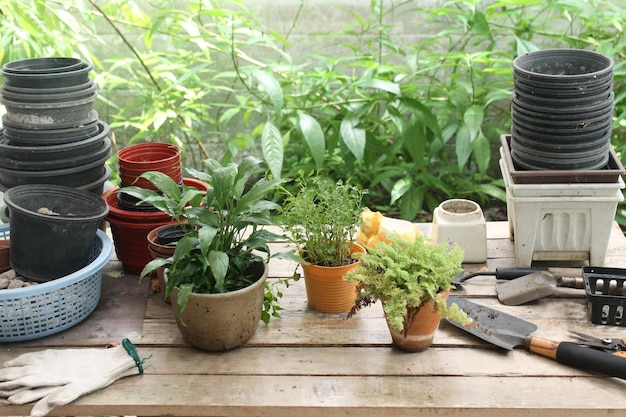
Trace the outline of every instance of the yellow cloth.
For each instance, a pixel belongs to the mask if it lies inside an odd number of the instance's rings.
[[[405,239],[412,242],[420,233],[416,225],[410,222],[403,220],[390,218],[385,216],[380,212],[372,212],[369,208],[365,208],[361,214],[362,223],[357,233],[356,242],[366,247],[375,247],[377,243],[386,239],[386,233],[391,232],[395,232],[399,234]]]

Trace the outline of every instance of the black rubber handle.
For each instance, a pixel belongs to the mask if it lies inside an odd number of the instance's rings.
[[[626,379],[626,358],[614,355],[611,353],[591,348],[568,342],[561,342],[558,346],[556,354],[556,359],[559,363],[581,369],[597,372],[601,374]]]
[[[536,267],[527,268],[505,267],[500,267],[493,271],[480,271],[464,275],[461,273],[454,277],[453,283],[459,284],[477,276],[495,276],[496,279],[506,280],[510,280],[524,276],[535,272],[548,271],[548,268]]]
[[[503,267],[501,268],[496,268],[495,275],[496,279],[507,280],[512,280],[532,273],[544,271],[548,271],[547,268],[534,267],[528,268]]]

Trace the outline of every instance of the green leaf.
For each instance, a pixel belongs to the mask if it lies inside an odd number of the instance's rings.
[[[179,200],[181,196],[181,191],[178,184],[170,177],[163,173],[158,171],[149,171],[141,174],[141,177],[147,179],[151,183],[159,190],[166,195],[171,197],[177,200]]]
[[[340,129],[341,137],[344,143],[359,162],[363,162],[366,138],[365,130],[361,128],[357,128],[358,123],[358,119],[351,117],[346,117],[341,121]]]
[[[401,94],[400,86],[396,83],[376,78],[366,78],[357,82],[356,85],[360,87],[367,88],[372,88],[377,89],[388,92],[395,95],[400,96]]]
[[[315,118],[301,111],[298,111],[298,125],[313,157],[318,170],[323,167],[325,155],[325,141],[324,134],[320,125]]]
[[[281,87],[279,83],[276,79],[271,73],[259,70],[252,73],[257,80],[260,84],[272,103],[277,114],[281,114],[283,107],[283,92]]]
[[[467,127],[469,131],[471,141],[475,140],[481,130],[484,119],[484,108],[479,105],[473,105],[465,111],[463,118],[464,122]]]
[[[391,197],[390,204],[392,204],[402,197],[411,187],[413,183],[411,179],[406,177],[397,181],[393,186],[391,192]]]
[[[456,135],[455,148],[458,164],[460,170],[467,162],[472,152],[472,142],[471,133],[467,125],[461,126]]]
[[[226,291],[225,284],[225,279],[228,269],[229,263],[229,259],[228,255],[224,252],[220,251],[212,251],[208,253],[208,258],[211,271],[214,276],[216,284],[215,285],[218,292],[222,293]]]
[[[229,165],[224,167],[220,167],[214,171],[212,176],[213,202],[214,208],[219,211],[223,209],[231,203],[231,196],[230,192],[234,189],[235,178],[237,174],[236,166]]]
[[[475,159],[478,168],[481,173],[485,173],[489,167],[489,165],[491,158],[491,153],[489,141],[487,139],[484,135],[480,134],[474,142],[473,147],[473,152]]]
[[[263,129],[261,141],[263,155],[265,160],[266,160],[272,174],[276,178],[281,178],[283,162],[283,147],[282,138],[279,130],[268,120],[265,124]]]

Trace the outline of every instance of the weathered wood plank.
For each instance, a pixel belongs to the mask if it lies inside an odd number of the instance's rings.
[[[598,377],[510,377],[495,379],[489,377],[407,376],[367,376],[349,377],[339,376],[245,375],[241,376],[223,375],[142,375],[123,379],[105,389],[82,398],[70,405],[53,410],[52,415],[170,415],[201,416],[316,417],[350,415],[400,417],[451,415],[469,417],[548,415],[553,416],[615,416],[626,411],[626,401],[622,401],[625,386],[622,381]],[[0,405],[0,414],[26,415],[30,407],[12,407]]]

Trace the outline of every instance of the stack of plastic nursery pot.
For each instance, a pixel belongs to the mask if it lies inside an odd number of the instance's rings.
[[[143,268],[152,258],[146,240],[149,232],[155,228],[171,222],[171,218],[150,205],[141,204],[134,198],[116,188],[102,195],[109,207],[109,213],[106,218],[110,226],[117,256],[126,271],[133,274],[139,274]],[[149,171],[159,171],[169,176],[177,183],[182,184],[181,149],[175,145],[154,142],[138,144],[125,147],[118,152],[119,167],[122,187],[134,185],[144,188],[153,188],[152,184],[139,176],[143,173]]]
[[[92,65],[75,58],[53,57],[21,60],[8,63],[1,68],[5,81],[0,90],[0,102],[7,108],[2,120],[3,128],[0,132],[0,183],[3,189],[26,184],[54,184],[87,190],[100,195],[103,190],[103,184],[111,175],[106,163],[111,154],[111,144],[108,125],[98,119],[98,113],[92,109],[97,96],[96,85],[88,78]]]
[[[511,154],[516,164],[525,169],[534,170],[581,170],[600,169],[606,166],[609,157],[612,117],[614,104],[613,81],[614,61],[604,55],[586,50],[568,49],[551,49],[528,53],[515,59],[513,63],[514,90],[512,96],[512,107]]]

